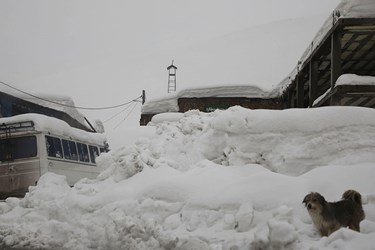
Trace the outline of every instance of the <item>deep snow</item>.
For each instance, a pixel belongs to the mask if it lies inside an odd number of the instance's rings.
[[[36,187],[32,187],[24,199],[9,198],[5,203],[0,203],[0,247],[51,249],[375,249],[375,184],[373,180],[375,173],[375,110],[356,107],[331,107],[311,109],[295,109],[279,111],[263,110],[250,110],[239,107],[234,107],[224,111],[205,113],[191,111],[184,114],[164,114],[155,116],[150,126],[155,127],[155,134],[140,139],[133,145],[124,147],[98,157],[99,165],[103,170],[96,180],[82,180],[72,188],[68,186],[64,177],[50,173],[43,176]],[[344,191],[353,188],[364,194],[366,219],[361,223],[361,233],[342,229],[327,237],[319,237],[301,201],[309,191],[319,191],[330,201],[339,199]]]

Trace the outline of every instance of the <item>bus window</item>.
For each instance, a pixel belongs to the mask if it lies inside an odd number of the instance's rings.
[[[99,155],[99,151],[97,147],[95,146],[93,146],[89,145],[89,149],[90,157],[92,163],[95,163],[96,156],[97,158]]]
[[[89,162],[89,156],[87,146],[86,144],[78,143],[77,144],[79,159],[82,162]]]
[[[78,161],[78,157],[77,148],[75,142],[73,141],[63,139],[62,142],[63,147],[64,151],[64,158],[70,160]]]
[[[63,158],[62,148],[60,139],[55,137],[47,136],[46,137],[46,144],[47,152],[49,157]]]
[[[0,161],[10,161],[18,159],[33,157],[37,156],[37,148],[36,137],[34,136],[28,136],[24,137],[20,137],[5,139],[0,140]]]

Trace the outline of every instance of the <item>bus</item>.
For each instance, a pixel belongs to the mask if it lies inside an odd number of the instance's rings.
[[[96,164],[96,157],[102,153],[108,151],[108,145],[104,135],[97,133],[93,133],[72,127],[63,121],[55,118],[37,114],[24,114],[6,118],[0,118],[0,200],[4,200],[8,197],[23,197],[28,190],[29,186],[35,186],[40,176],[47,172],[52,172],[66,176],[68,184],[72,186],[79,180],[83,178],[95,178],[99,173],[99,169]]]

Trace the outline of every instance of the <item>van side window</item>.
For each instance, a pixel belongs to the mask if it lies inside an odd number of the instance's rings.
[[[47,153],[49,157],[62,158],[63,158],[63,153],[60,139],[55,137],[49,136],[45,136],[46,140],[46,143]]]
[[[18,137],[14,138],[2,139],[0,141],[0,162],[7,161],[12,161],[18,159],[33,157],[37,156],[37,141],[35,136],[25,136],[23,137]]]
[[[86,144],[78,143],[77,144],[78,151],[79,161],[84,162],[89,162],[89,156],[88,149]]]
[[[70,160],[78,161],[78,157],[77,148],[75,142],[73,141],[63,139],[62,142],[63,147],[64,151],[64,158]]]
[[[96,157],[100,156],[99,155],[99,151],[97,147],[95,146],[93,146],[89,145],[89,150],[91,162],[93,163],[97,162],[95,161]]]

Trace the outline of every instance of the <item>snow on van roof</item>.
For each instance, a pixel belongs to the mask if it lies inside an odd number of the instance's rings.
[[[59,119],[39,114],[29,113],[31,114],[25,114],[9,117],[4,118],[0,118],[0,124],[4,124],[7,125],[15,123],[30,121],[34,122],[34,127],[36,131],[48,132],[54,135],[59,135],[65,137],[71,137],[75,139],[83,142],[87,142],[94,143],[99,145],[103,145],[106,141],[106,137],[104,135],[97,133],[93,133],[85,131],[69,126],[66,122]]]

